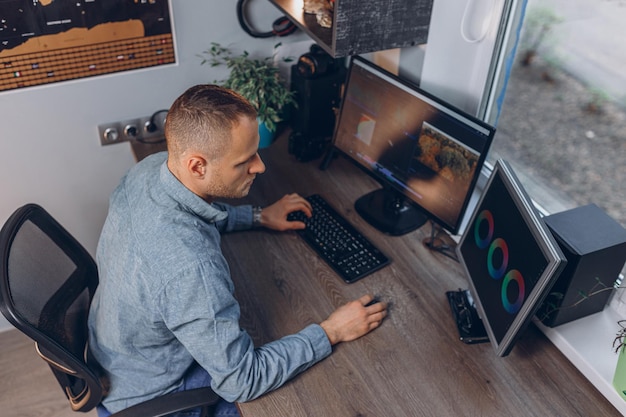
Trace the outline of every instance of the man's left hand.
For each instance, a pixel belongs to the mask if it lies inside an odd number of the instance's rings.
[[[309,202],[299,195],[295,193],[284,196],[279,200],[263,209],[261,213],[261,226],[274,230],[280,231],[304,229],[305,223],[298,221],[288,221],[287,217],[290,212],[303,211],[308,218],[312,215],[312,208]]]

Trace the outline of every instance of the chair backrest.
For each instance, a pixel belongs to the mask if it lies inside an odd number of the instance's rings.
[[[93,259],[80,243],[40,206],[29,203],[15,211],[0,231],[0,253],[1,259],[0,284],[0,310],[11,324],[35,341],[37,351],[43,359],[47,361],[75,411],[87,411],[95,407],[106,393],[106,384],[99,373],[97,365],[88,358],[88,340],[87,319],[92,296],[98,284],[97,268]]]

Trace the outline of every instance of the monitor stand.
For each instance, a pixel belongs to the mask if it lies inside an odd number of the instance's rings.
[[[412,205],[408,203],[403,195],[393,190],[386,188],[381,188],[367,194],[359,198],[355,203],[355,209],[367,222],[382,232],[394,236],[399,236],[410,232],[422,226],[428,219],[426,215],[422,213]]]
[[[431,233],[429,237],[423,239],[422,243],[428,248],[433,251],[438,252],[458,262],[458,258],[456,254],[456,243],[444,232],[442,227],[437,224],[433,221],[431,221]]]
[[[468,344],[483,343],[489,341],[487,333],[475,307],[473,300],[468,290],[459,289],[456,291],[447,291],[446,294],[449,302],[453,317],[456,323],[460,340]]]

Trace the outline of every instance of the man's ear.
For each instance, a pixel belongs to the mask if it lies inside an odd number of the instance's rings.
[[[203,157],[199,155],[195,154],[187,158],[187,170],[189,174],[194,178],[202,178],[206,175],[207,169],[207,160]]]

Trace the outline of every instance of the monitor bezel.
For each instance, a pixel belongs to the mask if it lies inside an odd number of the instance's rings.
[[[356,55],[351,57],[342,94],[342,98],[333,133],[332,144],[327,160],[323,165],[327,164],[332,154],[338,153],[378,182],[382,187],[391,189],[405,196],[406,201],[426,216],[430,220],[440,225],[454,235],[458,234],[466,216],[467,211],[496,131],[494,127],[472,115],[422,89],[410,81],[392,73],[361,56]],[[474,124],[476,129],[482,129],[486,131],[486,142],[483,150],[479,152],[477,167],[471,180],[455,224],[450,223],[438,217],[436,213],[431,212],[417,201],[413,200],[402,188],[387,180],[376,172],[369,169],[349,155],[336,145],[338,133],[344,109],[345,95],[349,88],[354,65],[360,65],[364,67],[371,73],[375,75],[389,78],[393,82],[398,83],[401,87],[424,97],[427,104],[430,100],[437,106],[443,108],[437,110],[446,112]]]
[[[498,356],[505,356],[509,354],[515,343],[519,338],[534,316],[565,266],[567,259],[510,165],[506,160],[498,159],[481,195],[469,219],[468,224],[457,246],[457,256],[466,276],[475,305],[494,350]],[[497,176],[501,179],[511,199],[517,208],[526,226],[534,238],[536,244],[546,259],[547,265],[500,342],[497,339],[492,328],[492,318],[487,317],[483,302],[478,293],[474,279],[471,275],[462,251],[466,240],[473,230],[471,226],[482,209],[483,202],[491,189],[491,185]]]

